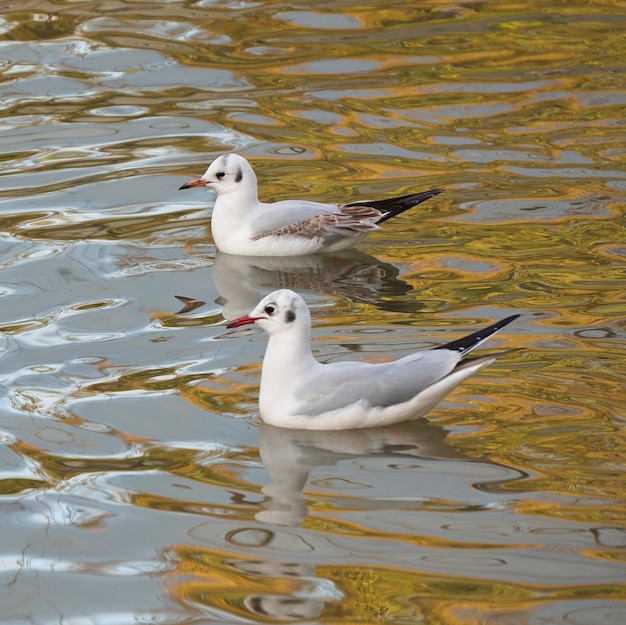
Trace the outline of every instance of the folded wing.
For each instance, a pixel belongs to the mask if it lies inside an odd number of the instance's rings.
[[[413,354],[399,360],[388,363],[376,364],[357,362],[344,362],[322,365],[315,377],[307,381],[307,389],[297,389],[297,395],[301,402],[300,414],[315,416],[324,412],[334,410],[359,401],[367,402],[370,406],[386,407],[407,401],[454,370],[462,357],[456,352],[444,350],[431,350]]]

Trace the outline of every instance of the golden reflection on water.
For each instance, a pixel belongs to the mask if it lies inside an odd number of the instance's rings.
[[[361,622],[376,622],[393,619],[430,622],[467,623],[467,615],[475,611],[477,620],[490,613],[511,614],[520,619],[529,605],[602,597],[607,600],[624,600],[622,585],[567,588],[545,585],[513,585],[494,580],[443,577],[420,574],[399,568],[344,566],[322,566],[314,568],[302,564],[243,559],[235,553],[222,553],[212,550],[174,546],[166,556],[178,564],[167,585],[174,598],[183,604],[233,612],[243,618],[253,615],[277,621],[318,617],[329,623],[337,619]],[[311,578],[331,583],[336,595],[316,596],[311,589]],[[504,566],[505,562],[492,558],[491,566]],[[475,560],[489,560],[488,556],[471,556]],[[274,540],[271,531],[265,540]]]

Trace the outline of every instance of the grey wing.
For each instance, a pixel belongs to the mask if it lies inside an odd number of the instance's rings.
[[[342,362],[325,365],[314,379],[308,381],[307,389],[299,389],[298,396],[302,401],[302,414],[313,416],[363,400],[374,406],[385,407],[405,402],[448,374],[455,368],[461,357],[457,352],[443,350],[431,350],[413,354],[399,360],[382,364],[373,364],[358,362]]]
[[[381,212],[371,207],[358,205],[350,206],[342,206],[294,200],[289,200],[263,206],[263,213],[254,219],[254,227],[257,232],[253,239],[258,239],[268,236],[297,236],[311,239],[316,238],[328,239],[338,237],[354,236],[377,228],[376,222],[381,218]]]

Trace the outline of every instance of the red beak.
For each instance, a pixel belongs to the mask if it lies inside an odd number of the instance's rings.
[[[179,190],[201,186],[206,186],[206,182],[199,178],[199,179],[192,180],[186,183],[179,187]]]
[[[247,315],[243,316],[235,319],[227,324],[226,328],[233,328],[255,323],[259,318],[254,318]]]

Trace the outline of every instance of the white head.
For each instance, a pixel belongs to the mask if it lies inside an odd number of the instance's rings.
[[[257,199],[257,180],[253,169],[245,158],[237,154],[231,153],[220,156],[212,162],[202,177],[184,184],[178,190],[200,186],[204,186],[212,189],[219,195],[238,193]]]
[[[226,326],[230,328],[256,323],[266,331],[270,336],[296,329],[308,333],[310,326],[310,314],[305,301],[300,295],[288,289],[282,289],[273,292],[266,296],[249,314],[234,320]]]

